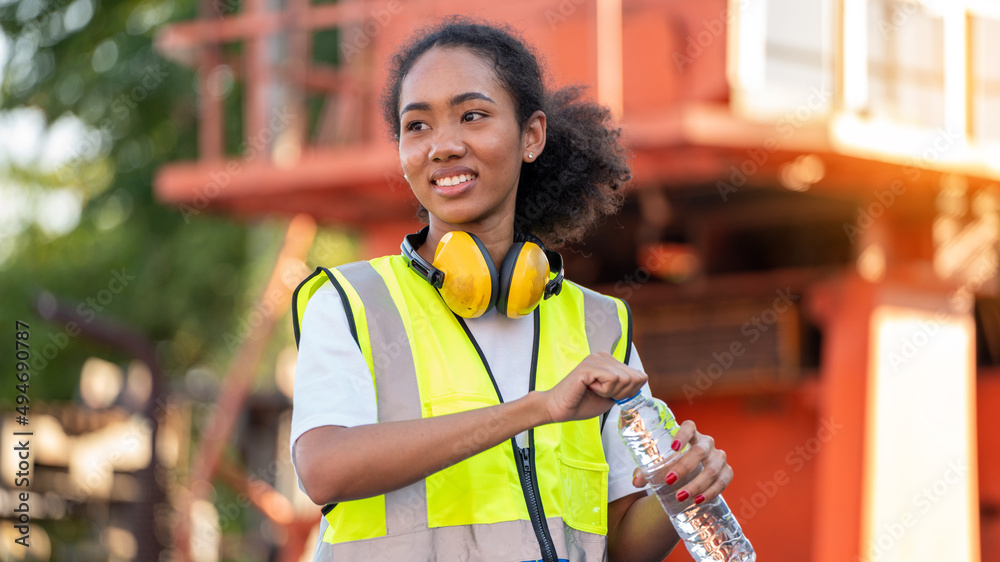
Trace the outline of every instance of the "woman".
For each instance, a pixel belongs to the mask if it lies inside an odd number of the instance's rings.
[[[561,260],[553,252],[543,254],[541,282],[517,271],[531,248],[578,239],[598,218],[619,208],[628,170],[607,110],[581,100],[573,89],[545,95],[539,63],[526,46],[503,28],[453,19],[419,35],[395,56],[382,104],[397,145],[404,173],[428,220],[428,227],[404,242],[404,256],[389,256],[316,273],[296,290],[295,313],[299,350],[292,431],[292,457],[304,492],[325,508],[316,560],[603,560],[662,560],[679,540],[657,499],[638,489],[647,485],[616,434],[613,401],[647,391],[646,377],[631,344],[630,316],[624,303],[561,280]],[[673,448],[691,445],[667,480],[682,478],[702,462],[705,470],[677,493],[680,499],[711,500],[733,479],[724,454],[688,420],[682,424]],[[448,285],[494,263],[493,285]],[[535,296],[517,301],[544,285],[546,297]]]

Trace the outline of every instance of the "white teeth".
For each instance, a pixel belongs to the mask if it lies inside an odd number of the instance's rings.
[[[440,186],[444,187],[448,187],[452,186],[469,181],[475,178],[475,176],[470,174],[461,174],[457,176],[446,177],[437,179],[434,183]]]

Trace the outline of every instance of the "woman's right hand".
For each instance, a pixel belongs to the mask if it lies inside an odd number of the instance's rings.
[[[551,423],[587,419],[598,416],[609,409],[613,404],[612,399],[624,399],[635,395],[647,381],[646,373],[631,368],[614,358],[611,354],[601,351],[588,356],[553,388],[543,392],[545,408]]]

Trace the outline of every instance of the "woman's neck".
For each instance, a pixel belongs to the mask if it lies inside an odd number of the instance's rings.
[[[506,253],[513,242],[513,226],[512,221],[503,221],[498,224],[478,223],[469,223],[461,225],[453,225],[436,220],[432,217],[430,223],[430,227],[426,242],[418,249],[418,253],[428,261],[432,263],[437,245],[441,238],[448,232],[456,230],[462,230],[477,236],[485,246],[494,262],[495,266],[499,268]]]

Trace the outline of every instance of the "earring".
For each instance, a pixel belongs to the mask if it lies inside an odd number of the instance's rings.
[[[528,159],[530,160],[534,158],[534,156],[532,152],[529,152],[528,155]]]

